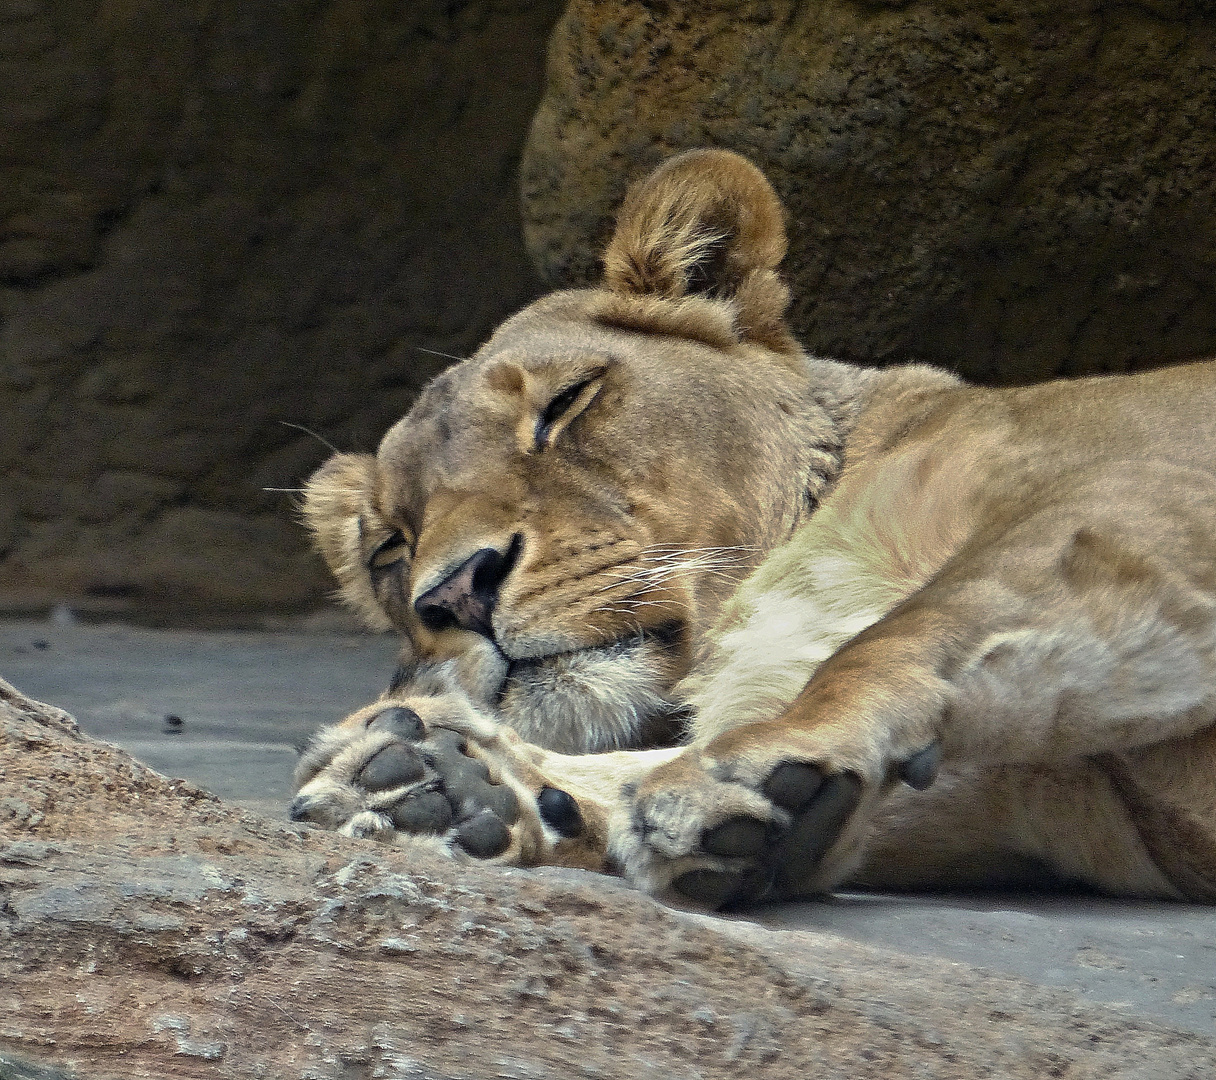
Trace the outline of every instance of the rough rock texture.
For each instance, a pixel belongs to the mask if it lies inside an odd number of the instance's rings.
[[[181,781],[169,781],[112,747],[81,736],[70,717],[0,684],[0,1076],[44,1079],[47,1066],[81,1078],[207,1077],[342,1080],[377,1077],[461,1078],[681,1077],[954,1078],[1203,1078],[1216,1074],[1216,1041],[1081,1005],[1075,998],[961,965],[918,959],[817,935],[814,948],[790,948],[788,935],[671,912],[610,880],[592,875],[507,871],[415,858],[330,834],[300,831],[232,809]]]
[[[552,281],[587,280],[625,185],[673,151],[715,144],[747,153],[769,173],[790,208],[795,325],[806,345],[819,353],[866,362],[930,359],[986,381],[1014,382],[1058,374],[1117,370],[1216,352],[1216,6],[1209,0],[1134,0],[1125,4],[1007,0],[856,0],[653,3],[636,0],[572,0],[551,41],[548,90],[534,122],[523,171],[527,236],[533,256]]]
[[[540,89],[544,44],[561,0],[423,0],[406,4],[367,0],[131,0],[12,0],[0,6],[0,470],[0,605],[12,610],[62,598],[112,609],[157,602],[279,606],[315,601],[330,584],[292,519],[290,496],[262,491],[266,486],[293,487],[329,452],[317,441],[278,421],[307,425],[344,449],[370,449],[444,360],[416,349],[462,354],[537,288],[519,236],[516,177],[519,150]]]

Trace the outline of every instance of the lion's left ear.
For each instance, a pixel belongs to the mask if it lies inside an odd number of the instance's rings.
[[[372,630],[383,631],[391,628],[391,621],[378,602],[364,561],[363,540],[363,517],[366,512],[373,487],[375,459],[371,454],[337,453],[324,463],[308,480],[304,489],[302,516],[326,562],[339,583],[341,596]]]
[[[731,302],[736,309],[736,324],[743,337],[769,339],[775,347],[788,348],[792,343],[783,321],[790,293],[776,272],[787,248],[781,202],[759,168],[737,154],[717,149],[686,152],[668,161],[630,190],[619,213],[616,230],[604,254],[605,287],[614,293],[677,300],[698,295]]]

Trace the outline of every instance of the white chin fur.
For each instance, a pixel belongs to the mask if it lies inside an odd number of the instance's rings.
[[[561,753],[578,754],[641,747],[648,722],[673,711],[674,705],[666,693],[662,675],[665,665],[660,644],[636,639],[512,666],[498,705],[499,716],[526,740]]]

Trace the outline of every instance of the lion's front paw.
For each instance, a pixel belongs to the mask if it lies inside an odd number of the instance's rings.
[[[824,893],[839,884],[859,863],[873,806],[896,778],[920,788],[932,782],[941,757],[936,743],[887,763],[849,769],[855,754],[835,754],[818,740],[782,736],[757,724],[753,732],[742,728],[702,748],[693,748],[648,776],[612,824],[612,853],[633,881],[655,893],[669,888],[693,901],[714,908],[738,907],[769,899],[785,899]]]
[[[290,817],[352,836],[392,843],[421,844],[444,853],[517,865],[571,861],[570,843],[587,831],[578,803],[569,794],[548,785],[529,759],[529,747],[510,731],[489,720],[459,698],[436,697],[419,700],[416,709],[402,704],[374,706],[315,736],[297,770],[298,791],[290,807]]]

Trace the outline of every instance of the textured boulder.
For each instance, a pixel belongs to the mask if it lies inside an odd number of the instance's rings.
[[[11,610],[65,600],[110,610],[164,603],[181,618],[185,604],[278,607],[316,602],[330,583],[291,516],[291,496],[262,489],[295,487],[328,453],[324,444],[279,421],[307,426],[344,449],[371,449],[428,378],[449,361],[418,349],[462,354],[538,287],[518,233],[517,158],[540,90],[544,45],[561,0],[282,3],[278,0],[171,0],[100,4],[92,0],[17,0],[0,6],[0,475],[0,605]]]
[[[978,0],[967,3],[859,0],[644,3],[639,0],[572,0],[551,41],[548,89],[534,123],[522,170],[527,236],[534,259],[552,282],[587,280],[625,185],[673,151],[714,144],[746,153],[768,172],[790,209],[794,323],[806,345],[819,353],[865,362],[929,359],[985,381],[1025,381],[1056,374],[1119,370],[1216,352],[1216,9],[1209,0],[1144,0],[1112,8],[1094,0],[1066,3]]]
[[[773,933],[745,923],[680,915],[597,875],[466,867],[269,821],[225,806],[205,792],[155,773],[114,748],[80,735],[71,718],[0,683],[0,1076],[6,1080],[200,1078],[334,1080],[379,1077],[635,1078],[639,1076],[801,1078],[1069,1078],[1201,1080],[1216,1074],[1216,1040],[1084,1005],[1077,997],[967,967],[848,943],[829,935]]]

